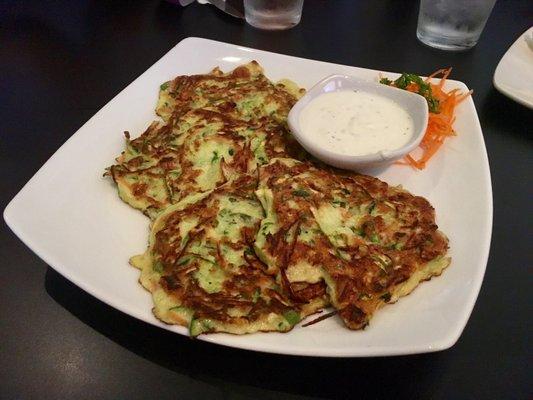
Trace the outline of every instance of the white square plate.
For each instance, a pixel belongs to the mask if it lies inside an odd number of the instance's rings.
[[[104,170],[124,148],[123,131],[128,130],[136,137],[156,118],[154,110],[160,84],[178,75],[205,73],[215,66],[228,70],[254,59],[263,66],[268,77],[274,80],[288,78],[308,88],[327,75],[344,74],[376,81],[379,72],[370,70],[292,57],[198,38],[188,38],[181,42],[106,105],[68,140],[46,163],[13,199],[4,212],[5,221],[23,242],[53,268],[84,290],[117,309],[156,326],[186,335],[186,328],[161,324],[151,313],[152,303],[150,295],[137,283],[139,272],[128,265],[128,257],[145,251],[149,222],[143,215],[119,200],[113,182],[101,176]],[[224,334],[200,335],[200,340],[239,348],[286,354],[322,356],[379,356],[429,352],[448,348],[457,341],[470,315],[481,285],[488,257],[492,223],[492,197],[489,167],[482,133],[473,101],[470,97],[458,107],[455,126],[458,136],[449,140],[424,171],[417,172],[407,167],[395,165],[378,176],[390,184],[401,184],[413,193],[426,197],[436,208],[439,227],[450,237],[452,264],[440,277],[424,283],[410,295],[380,310],[365,331],[350,331],[335,317],[306,328],[298,326],[289,333],[260,333],[242,336]],[[447,81],[447,87],[467,91],[467,87],[461,82]]]
[[[493,79],[494,86],[503,94],[525,106],[533,109],[533,44],[529,45],[527,40],[533,41],[533,26],[518,38],[501,59],[495,71]]]

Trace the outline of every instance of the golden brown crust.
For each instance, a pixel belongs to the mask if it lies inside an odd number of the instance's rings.
[[[428,261],[444,256],[448,247],[447,239],[437,229],[433,208],[428,201],[368,176],[353,174],[339,175],[330,170],[318,169],[308,162],[290,165],[277,161],[261,169],[261,179],[272,192],[274,209],[279,225],[278,232],[267,235],[265,250],[275,258],[280,275],[284,276],[288,265],[296,265],[303,262],[322,268],[334,284],[336,295],[334,304],[339,310],[339,314],[349,328],[358,329],[366,325],[370,316],[384,302],[388,302],[395,287],[406,281]],[[352,232],[328,235],[316,225],[315,217],[322,207],[334,207],[342,219],[340,228],[347,228],[353,215],[357,213],[357,223],[351,227]],[[297,235],[304,225],[309,229],[315,229],[312,244],[297,240]],[[291,240],[287,240],[287,233],[295,228],[297,233]]]
[[[202,320],[195,333],[220,331],[239,333],[274,330],[289,331],[297,321],[294,316],[282,317],[287,313],[310,315],[331,302],[348,328],[359,329],[365,326],[374,312],[384,304],[396,300],[398,289],[406,285],[405,295],[417,285],[409,283],[414,276],[420,281],[441,273],[439,269],[417,277],[426,265],[446,255],[448,240],[437,229],[433,208],[428,201],[371,177],[336,170],[314,161],[297,162],[310,159],[289,132],[286,123],[287,114],[301,93],[289,83],[272,84],[255,61],[225,74],[217,68],[208,74],[178,77],[162,85],[157,110],[165,123],[153,122],[141,136],[132,140],[126,131],[126,149],[108,171],[118,187],[122,199],[155,219],[149,250],[145,254],[142,283],[154,294],[154,314],[163,321],[183,325]],[[265,234],[264,242],[258,245],[264,215],[255,193],[258,182],[272,193],[272,211],[264,201],[264,211],[275,215],[276,230]],[[231,202],[240,202],[250,213],[232,207]],[[226,231],[219,229],[222,223],[234,226]]]
[[[155,233],[155,240],[151,249],[151,256],[154,262],[159,264],[161,275],[158,283],[168,296],[173,298],[183,307],[194,310],[194,318],[213,321],[219,324],[248,325],[266,318],[271,314],[281,315],[290,311],[299,310],[299,303],[308,303],[315,298],[325,298],[325,286],[321,283],[313,285],[303,284],[298,287],[299,301],[293,301],[277,283],[275,277],[265,273],[265,267],[252,250],[251,246],[260,224],[260,218],[242,214],[248,223],[240,228],[238,237],[213,237],[213,231],[221,222],[221,215],[226,211],[222,205],[225,200],[253,202],[260,210],[260,206],[253,193],[257,185],[256,177],[246,175],[231,183],[218,188],[202,200],[164,216],[164,221]],[[203,288],[196,274],[206,259],[211,259],[213,264],[223,272],[226,277],[220,290],[212,293]],[[184,238],[180,233],[180,223],[190,218],[196,218],[197,222]],[[224,252],[229,249],[243,255],[243,264],[235,266]],[[237,309],[239,315],[232,315]],[[199,246],[203,250],[199,256]]]
[[[290,109],[296,101],[295,97],[285,89],[283,85],[276,85],[269,81],[263,73],[262,69],[256,61],[252,61],[251,63],[238,67],[228,74],[223,74],[220,70],[216,69],[209,74],[185,76],[179,76],[170,82],[166,92],[168,96],[167,105],[157,110],[164,119],[170,109],[172,117],[178,117],[192,108],[206,108],[226,114],[233,118],[249,120],[267,116],[271,116],[279,122],[286,123],[286,117]],[[247,101],[254,100],[260,94],[262,100],[249,110],[243,108]],[[275,112],[265,109],[264,104],[270,104]]]
[[[302,159],[306,157],[305,153],[289,132],[285,123],[288,112],[297,99],[282,87],[274,85],[263,75],[258,63],[253,63],[240,67],[225,75],[216,70],[204,75],[180,76],[172,81],[165,90],[165,115],[172,111],[165,124],[155,122],[140,136],[132,141],[126,132],[127,149],[117,160],[118,164],[109,168],[109,173],[123,190],[122,199],[145,212],[149,207],[151,216],[168,206],[191,194],[218,186],[240,174],[252,173],[257,166],[267,163],[272,157],[291,157]],[[213,153],[213,166],[209,168],[195,164],[195,158],[208,141],[215,147],[230,147],[230,154]],[[154,198],[151,183],[131,184],[135,177],[152,175],[157,182],[158,198]],[[208,184],[202,177],[203,173],[210,176]]]

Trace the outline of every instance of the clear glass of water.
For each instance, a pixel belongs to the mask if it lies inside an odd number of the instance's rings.
[[[429,46],[445,50],[466,50],[476,45],[494,5],[497,0],[421,0],[418,20],[417,35],[418,39],[423,43]]]
[[[248,24],[260,29],[275,30],[280,30],[292,28],[300,22],[304,0],[244,0],[245,17]]]

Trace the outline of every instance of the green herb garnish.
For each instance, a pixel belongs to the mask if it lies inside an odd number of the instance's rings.
[[[381,78],[380,83],[390,86],[393,86],[405,90],[411,84],[416,84],[418,88],[417,93],[425,98],[428,104],[429,111],[433,113],[439,113],[439,101],[433,96],[430,84],[426,82],[419,76],[415,74],[403,73],[399,78],[394,81],[387,78]]]

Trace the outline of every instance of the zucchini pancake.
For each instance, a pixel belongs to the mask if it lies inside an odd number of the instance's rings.
[[[275,276],[268,274],[253,250],[253,243],[263,217],[263,209],[254,194],[257,183],[257,176],[245,175],[234,181],[227,183],[209,192],[193,195],[165,209],[153,223],[147,253],[131,258],[131,264],[141,269],[141,284],[152,293],[154,304],[154,314],[165,323],[187,325],[192,336],[205,332],[227,332],[239,334],[261,331],[288,331],[303,317],[313,313],[327,305],[324,286],[319,284],[321,290],[313,290],[317,285],[306,283],[301,289],[302,295],[313,295],[305,302],[293,301],[277,282]]]
[[[367,325],[373,313],[386,303],[395,302],[399,297],[409,294],[419,283],[441,273],[451,260],[445,256],[449,241],[436,227],[433,207],[423,198],[414,196],[398,187],[391,187],[377,179],[365,175],[343,174],[290,159],[275,160],[260,170],[260,182],[256,193],[266,213],[255,243],[257,256],[268,265],[268,272],[279,276],[287,291],[292,294],[295,285],[325,282],[330,300],[349,329],[360,329]]]
[[[254,61],[224,75],[218,68],[206,75],[182,76],[161,85],[157,111],[165,122],[153,122],[141,136],[132,140],[126,131],[126,149],[108,171],[116,183],[122,200],[153,218],[166,207],[191,194],[212,189],[228,180],[245,173],[250,173],[273,157],[283,157],[306,158],[305,153],[288,131],[286,124],[287,113],[303,92],[288,80],[273,85],[263,74],[261,67]]]
[[[130,258],[130,263],[141,270],[140,282],[152,295],[154,316],[166,323],[187,326],[191,336],[213,332],[241,334],[263,331],[287,332],[302,319],[332,305],[348,329],[360,329],[365,327],[377,309],[411,292],[420,282],[440,274],[449,265],[448,240],[436,227],[434,210],[427,200],[371,177],[332,169],[312,160],[292,137],[287,126],[287,113],[305,91],[286,79],[275,84],[267,79],[258,63],[253,61],[224,74],[218,67],[204,75],[180,76],[161,85],[156,112],[162,119],[153,123],[135,140],[126,131],[126,148],[106,173],[114,179],[121,199],[151,218],[151,228],[146,253]]]

